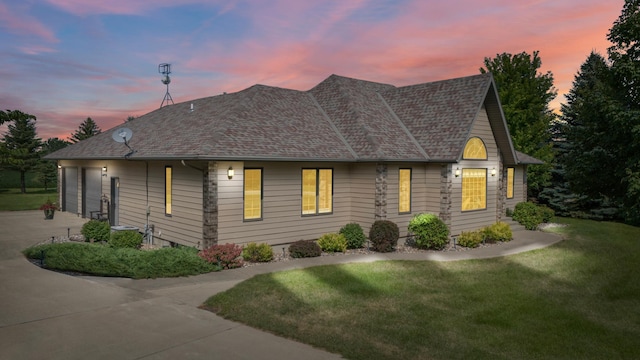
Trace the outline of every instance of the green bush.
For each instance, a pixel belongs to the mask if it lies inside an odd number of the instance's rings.
[[[116,231],[112,233],[108,243],[111,247],[120,248],[129,248],[138,249],[142,246],[143,236],[139,232],[132,230],[127,230],[123,231]]]
[[[340,229],[339,233],[345,236],[347,243],[347,249],[353,249],[362,248],[366,240],[366,237],[362,228],[359,224],[355,223],[349,223],[344,226]]]
[[[502,222],[498,222],[489,226],[485,227],[481,230],[482,236],[487,242],[497,242],[495,241],[506,242],[512,240],[513,236],[509,224]]]
[[[416,215],[411,219],[408,227],[408,231],[414,234],[416,246],[420,248],[433,249],[439,250],[444,248],[449,240],[449,230],[447,226],[440,218],[433,214],[422,213]]]
[[[513,219],[517,221],[529,230],[535,230],[538,226],[540,224],[544,222],[549,222],[555,214],[553,210],[545,206],[540,206],[530,202],[521,202],[516,205],[513,214]]]
[[[315,241],[309,240],[300,240],[293,243],[289,246],[289,252],[291,257],[296,258],[317,257],[321,255],[322,251],[319,245]]]
[[[328,252],[344,252],[347,248],[347,241],[345,236],[341,234],[333,233],[329,233],[321,236],[318,240],[318,244],[323,251]]]
[[[369,237],[373,250],[379,252],[393,252],[397,244],[399,237],[399,228],[394,222],[387,220],[376,220],[372,225],[369,233]]]
[[[482,240],[482,236],[481,232],[477,231],[470,232],[466,232],[462,231],[457,240],[457,244],[466,247],[473,248],[478,247]]]
[[[512,217],[513,215],[513,210],[510,208],[506,208],[505,213],[506,216],[508,217]]]
[[[555,215],[555,211],[545,205],[541,205],[540,207],[539,205],[539,211],[541,211],[543,224],[544,223],[548,223],[552,220]]]
[[[252,242],[248,244],[243,248],[242,252],[242,256],[245,261],[256,262],[268,262],[272,260],[274,256],[272,247],[265,243],[257,244]]]
[[[197,255],[197,249],[185,247],[181,248],[166,248],[155,250],[144,251],[128,248],[114,248],[106,245],[67,242],[67,243],[46,244],[26,249],[23,253],[30,259],[42,260],[45,268],[61,271],[70,271],[100,276],[121,277],[126,277],[135,279],[185,276],[201,274],[220,270],[218,266],[207,263]]]
[[[101,221],[93,219],[82,225],[81,232],[87,242],[94,241],[108,241],[110,238],[110,226],[108,222]]]

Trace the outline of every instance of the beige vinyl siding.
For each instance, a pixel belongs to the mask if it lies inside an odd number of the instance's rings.
[[[482,139],[487,149],[488,160],[462,160],[451,167],[455,170],[458,166],[461,170],[465,168],[474,168],[487,169],[487,178],[486,209],[480,210],[462,211],[462,175],[458,177],[453,176],[452,193],[451,224],[452,222],[451,234],[456,235],[463,231],[472,231],[497,222],[496,210],[499,198],[499,179],[501,175],[500,170],[498,149],[488,119],[486,111],[483,107],[479,112],[471,131],[469,137],[478,137]],[[491,169],[496,168],[496,176],[491,176]]]
[[[350,222],[357,222],[362,228],[367,236],[374,219],[375,215],[375,189],[376,165],[371,163],[350,165],[351,211]]]
[[[232,164],[236,175],[230,180],[219,176],[219,204],[218,243],[233,243],[244,244],[250,242],[256,242],[274,244],[288,243],[303,239],[316,239],[327,232],[336,232],[349,221],[351,208],[350,199],[349,164],[313,163],[256,163],[252,162],[242,163],[238,162],[230,163],[220,162],[218,169],[225,169]],[[303,215],[301,208],[301,177],[303,168],[314,168],[333,169],[333,214]],[[263,167],[263,218],[259,221],[243,222],[242,196],[243,170],[246,167]]]
[[[510,199],[506,199],[504,208],[504,212],[508,208],[512,210],[514,209],[516,204],[520,202],[526,201],[526,195],[524,185],[524,172],[525,170],[523,166],[514,166],[514,196]]]

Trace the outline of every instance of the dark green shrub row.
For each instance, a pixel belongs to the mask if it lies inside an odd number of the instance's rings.
[[[289,253],[291,257],[296,258],[316,257],[321,255],[322,251],[319,245],[315,241],[309,240],[300,240],[293,243],[289,246]]]
[[[274,256],[272,247],[265,243],[259,244],[253,243],[249,243],[243,248],[242,252],[242,256],[245,261],[256,262],[268,262],[272,260]]]
[[[329,233],[321,236],[318,240],[318,244],[322,251],[329,252],[344,252],[347,248],[347,241],[345,236],[341,234],[333,233]]]
[[[100,221],[93,219],[82,225],[81,232],[87,242],[100,241],[108,241],[110,238],[110,226],[108,222]]]
[[[411,219],[407,230],[414,235],[416,246],[420,248],[440,250],[443,249],[449,240],[449,230],[446,224],[437,216],[433,214],[424,213],[416,215]]]
[[[61,271],[70,271],[100,276],[121,277],[126,277],[135,279],[185,276],[201,274],[221,270],[215,265],[209,264],[199,257],[197,249],[187,247],[175,248],[165,248],[156,250],[144,251],[128,248],[116,248],[100,244],[70,243],[45,244],[27,249],[23,252],[30,259],[43,260],[45,268]]]
[[[550,222],[555,214],[553,210],[545,206],[538,205],[530,202],[523,202],[516,204],[513,214],[513,219],[523,225],[527,230],[535,230],[542,223]]]
[[[223,269],[229,269],[241,267],[243,266],[242,253],[242,247],[236,244],[230,244],[229,243],[222,245],[218,244],[202,250],[197,254],[208,263],[220,266]]]
[[[366,237],[362,228],[359,224],[355,223],[349,223],[342,227],[339,231],[339,233],[345,236],[347,243],[347,249],[353,249],[362,248],[366,240]]]
[[[397,244],[399,237],[399,228],[394,222],[387,220],[376,220],[372,225],[369,233],[369,237],[371,244],[373,250],[379,252],[393,252]]]
[[[123,231],[118,231],[111,233],[111,235],[108,244],[113,247],[118,248],[128,248],[139,249],[142,244],[143,238],[142,234],[137,231],[129,230]]]

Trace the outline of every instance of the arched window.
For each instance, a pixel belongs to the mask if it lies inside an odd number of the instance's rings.
[[[487,160],[487,151],[483,141],[477,137],[471,137],[467,142],[464,149],[463,155],[463,159]]]

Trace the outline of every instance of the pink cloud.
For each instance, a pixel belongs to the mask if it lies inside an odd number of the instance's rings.
[[[22,2],[17,5],[15,3],[11,8],[6,4],[0,1],[0,28],[2,27],[6,28],[9,32],[22,36],[35,36],[44,40],[49,43],[57,43],[58,41],[53,31],[48,28],[40,21],[28,13],[29,9],[27,4]]]
[[[80,16],[107,14],[132,15],[144,15],[148,14],[155,9],[173,7],[177,5],[199,4],[221,6],[221,12],[229,11],[234,8],[234,1],[214,0],[210,1],[202,0],[182,0],[177,4],[175,0],[135,0],[137,1],[125,0],[93,1],[81,0],[45,0],[50,4],[72,14]]]

